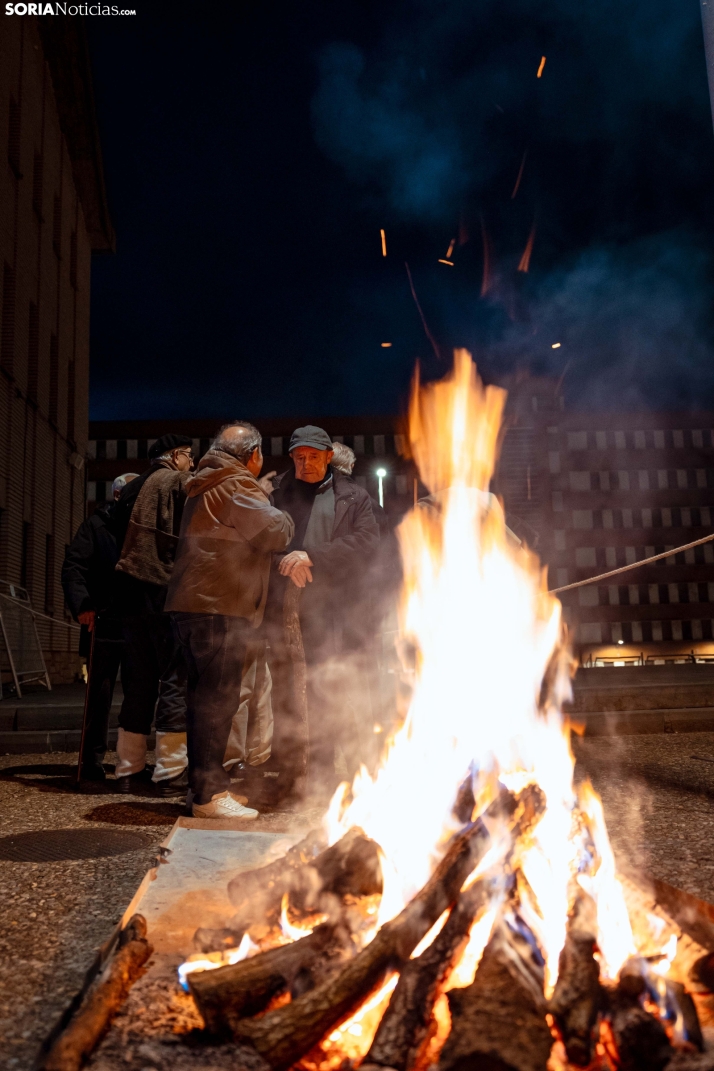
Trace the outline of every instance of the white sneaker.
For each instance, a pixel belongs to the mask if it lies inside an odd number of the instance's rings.
[[[215,795],[209,803],[201,805],[193,803],[192,812],[194,817],[205,819],[238,818],[246,820],[257,818],[259,814],[258,810],[242,805],[230,792],[226,791],[220,794]]]

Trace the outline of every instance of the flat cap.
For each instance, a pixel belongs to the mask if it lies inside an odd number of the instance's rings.
[[[148,450],[148,458],[155,459],[175,449],[182,448],[193,445],[193,439],[187,436],[169,433],[158,438]]]
[[[322,429],[313,425],[308,425],[297,429],[292,433],[289,446],[289,453],[299,446],[307,446],[315,449],[333,451],[332,442],[330,436]]]

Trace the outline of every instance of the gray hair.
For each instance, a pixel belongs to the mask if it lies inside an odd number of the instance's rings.
[[[332,468],[347,475],[351,475],[356,461],[356,456],[353,450],[348,446],[342,443],[336,442],[332,443],[333,456],[331,462]]]
[[[210,448],[210,452],[222,451],[229,454],[244,463],[250,458],[254,451],[262,446],[262,436],[254,425],[246,421],[237,420],[224,425],[220,428]],[[233,429],[237,430],[233,435],[229,434]]]
[[[120,492],[128,482],[138,477],[139,474],[133,473],[126,473],[115,478],[112,484],[112,494],[113,496]]]

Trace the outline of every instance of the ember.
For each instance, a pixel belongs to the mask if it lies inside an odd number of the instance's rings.
[[[405,576],[401,615],[401,640],[417,653],[414,690],[405,723],[386,741],[382,764],[373,776],[364,768],[332,798],[322,832],[309,836],[276,863],[233,879],[229,892],[239,911],[231,925],[243,938],[220,965],[205,956],[181,968],[209,1031],[251,1045],[277,1071],[297,1065],[305,1071],[323,1071],[362,1063],[365,1071],[486,1068],[538,1071],[570,1066],[664,1068],[679,1047],[691,1053],[703,1046],[695,1005],[674,970],[678,936],[663,916],[635,903],[615,868],[600,801],[589,782],[575,788],[569,726],[561,707],[570,694],[571,662],[559,603],[547,590],[545,574],[533,553],[509,540],[501,505],[488,492],[498,446],[505,393],[480,383],[468,352],[457,351],[452,375],[426,387],[416,380],[410,410],[410,447],[430,497],[416,506],[399,530]],[[503,645],[506,626],[518,631],[518,660]]]

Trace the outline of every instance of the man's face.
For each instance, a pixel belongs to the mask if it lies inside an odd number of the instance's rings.
[[[321,450],[307,446],[296,447],[290,454],[294,462],[296,479],[310,483],[319,483],[324,479],[328,466],[333,455],[333,450]]]
[[[193,458],[191,448],[181,448],[173,451],[172,454],[172,458],[178,471],[187,472],[193,467]]]

